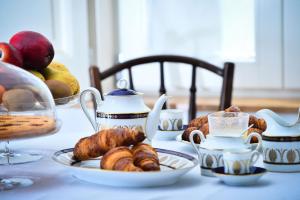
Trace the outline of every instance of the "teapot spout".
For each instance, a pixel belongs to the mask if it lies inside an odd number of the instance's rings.
[[[147,120],[146,129],[146,133],[148,140],[152,141],[153,138],[158,128],[159,119],[160,115],[160,111],[161,111],[164,104],[167,101],[168,97],[164,94],[160,96],[160,97],[156,102],[152,110],[149,114]]]

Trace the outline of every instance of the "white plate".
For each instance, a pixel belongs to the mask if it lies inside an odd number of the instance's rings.
[[[251,167],[250,169],[251,173],[249,174],[239,175],[225,174],[224,171],[224,167],[220,167],[212,169],[212,171],[216,177],[220,178],[221,181],[228,185],[235,186],[244,186],[253,185],[266,173],[266,169],[258,167]]]
[[[149,187],[173,184],[178,181],[180,177],[196,166],[199,162],[193,157],[179,152],[157,148],[156,150],[158,153],[160,163],[161,171],[145,172],[125,172],[119,171],[103,170],[99,168],[101,160],[101,157],[96,159],[86,161],[78,162],[73,159],[73,148],[69,148],[71,149],[66,149],[56,152],[53,156],[54,161],[67,167],[70,169],[72,174],[79,179],[90,182],[98,184],[114,186],[131,187]]]
[[[182,134],[184,131],[185,130],[173,131],[167,131],[157,130],[156,134],[155,135],[154,139],[159,140],[175,140],[177,136]]]

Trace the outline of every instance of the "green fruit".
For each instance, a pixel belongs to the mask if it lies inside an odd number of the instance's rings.
[[[46,80],[50,79],[50,77],[55,76],[55,74],[61,73],[60,72],[54,69],[48,68],[46,68],[43,73],[44,76]]]
[[[8,110],[9,111],[24,111],[32,109],[35,106],[36,100],[33,93],[29,90],[25,89],[13,89],[9,90],[4,93],[2,98],[3,104]]]
[[[62,98],[67,97],[72,95],[71,88],[66,84],[60,81],[54,80],[46,80],[45,83],[48,87],[52,94],[53,98],[57,99],[58,98]]]
[[[32,73],[34,75],[39,78],[43,81],[45,81],[45,79],[43,75],[39,72],[34,70],[28,70],[28,72]]]

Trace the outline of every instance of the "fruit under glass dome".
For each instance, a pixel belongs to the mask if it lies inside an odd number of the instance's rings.
[[[47,86],[40,80],[36,77],[18,67],[0,61],[0,140],[14,139],[28,137],[33,137],[50,133],[57,129],[55,109],[55,104],[51,94]]]

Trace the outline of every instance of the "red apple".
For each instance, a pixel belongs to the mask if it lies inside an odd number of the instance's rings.
[[[14,46],[14,47],[20,51],[23,58],[23,67],[26,69],[31,69],[40,71],[48,66],[52,60],[54,56],[54,51],[53,47],[51,43],[46,37],[39,33],[31,31],[24,31],[16,33],[10,40],[9,43]]]
[[[0,44],[0,60],[4,62],[8,63],[21,67],[23,66],[23,59],[21,55],[20,51],[10,44],[2,42]]]

